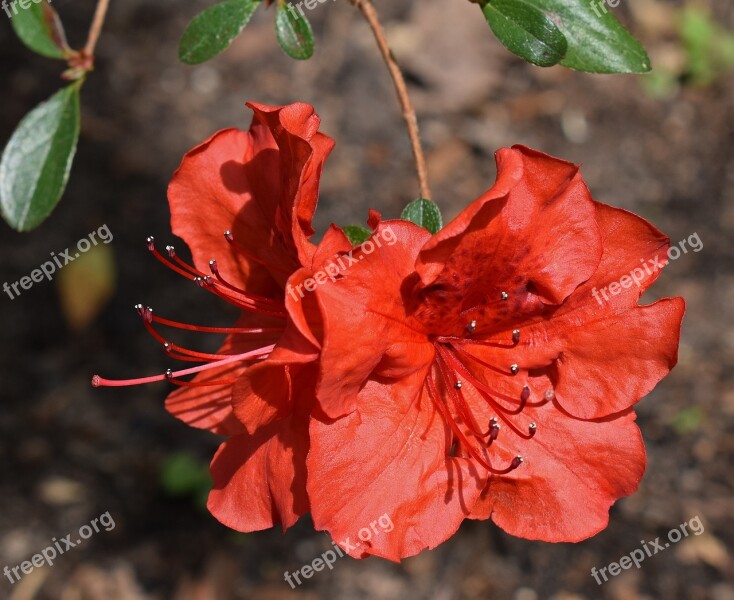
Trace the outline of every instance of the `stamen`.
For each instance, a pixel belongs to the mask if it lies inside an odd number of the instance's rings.
[[[139,303],[134,306],[135,309],[138,313],[140,317],[144,319],[148,318],[148,310],[141,304]],[[150,309],[150,312],[152,312],[152,309]]]
[[[490,420],[490,438],[488,444],[488,446],[492,444],[497,438],[500,432],[501,427],[498,422],[496,417],[492,417]]]
[[[498,368],[474,356],[468,352],[463,349],[461,344],[452,342],[449,346],[453,349],[458,353],[471,359],[485,367],[493,371],[498,374],[506,375],[506,371]]]
[[[159,317],[153,315],[153,321],[160,324],[175,328],[186,330],[210,333],[237,334],[249,334],[272,333],[282,332],[284,328],[248,328],[226,327],[212,327],[187,324]]]
[[[155,246],[155,240],[153,236],[149,236],[146,241],[148,249],[161,263],[189,280],[193,280],[196,277],[191,273],[181,268],[164,257],[157,250]]]
[[[460,417],[475,437],[484,439],[490,432],[482,432],[480,427],[473,415],[461,392],[461,382],[458,380],[459,386],[454,385],[454,391],[450,393]],[[439,353],[437,362],[443,380],[446,384],[451,378],[451,371],[443,356]]]
[[[191,273],[196,276],[202,276],[203,274],[197,269],[184,261],[176,254],[174,246],[170,245],[165,247],[170,258],[174,259],[180,266]]]
[[[277,310],[281,306],[269,298],[257,297],[251,297],[222,280],[222,285],[229,289],[230,293],[226,294],[218,289],[210,276],[203,275],[199,271],[183,262],[175,253],[175,249],[171,246],[167,246],[167,253],[184,267],[175,264],[158,252],[155,246],[155,239],[151,236],[146,240],[149,251],[163,264],[188,279],[194,281],[200,286],[241,309],[283,318],[287,316],[285,312]]]
[[[527,401],[529,397],[531,392],[530,388],[526,385],[525,385],[521,393],[521,402],[524,402],[523,403]]]
[[[494,392],[480,381],[475,378],[461,362],[446,349],[439,345],[437,347],[440,358],[447,362],[450,362],[454,368],[460,375],[474,387],[479,394],[498,414],[507,425],[512,429],[515,434],[524,439],[529,439],[533,436],[524,433],[513,424],[509,417],[519,415],[524,409],[526,404],[522,399],[523,394],[521,394],[521,401],[517,408],[513,410],[509,410],[496,401],[494,396],[503,396]],[[437,361],[441,366],[442,360]]]
[[[490,463],[480,456],[472,444],[470,444],[441,400],[441,399],[432,377],[429,373],[427,380],[429,394],[436,407],[443,417],[445,421],[453,431],[455,436],[477,462],[493,474],[500,475],[506,474],[519,467],[522,462],[522,457],[516,457],[507,468],[500,470],[493,467]]]
[[[209,263],[210,269],[212,273],[222,285],[238,294],[240,296],[250,299],[254,302],[259,302],[271,305],[276,308],[282,308],[283,304],[266,297],[248,293],[241,289],[231,284],[223,278],[218,268],[216,260],[212,259]]]
[[[234,385],[238,379],[210,381],[189,381],[177,379],[167,374],[167,376],[170,383],[183,387],[206,387],[221,386]]]
[[[455,356],[447,349],[442,346],[438,346],[439,351],[444,353],[447,360],[460,375],[478,389],[482,390],[493,396],[509,402],[516,403],[516,398],[511,397],[491,389],[475,378],[466,366]],[[457,353],[467,357],[486,367],[502,375],[507,375],[506,371],[497,368],[473,356],[459,347],[451,346]],[[508,410],[503,408],[501,410]]]
[[[174,372],[171,372],[171,377],[180,377],[197,373],[236,362],[251,360],[270,354],[276,345],[272,344],[259,349],[241,354],[229,356],[215,362]],[[170,377],[164,374],[141,378],[126,380],[111,380],[105,379],[97,375],[93,376],[92,382],[93,387],[118,387],[139,385],[144,384],[167,380]]]
[[[215,361],[221,359],[223,355],[205,353],[185,348],[170,342],[161,336],[153,327],[153,319],[152,315],[153,311],[149,306],[141,311],[138,311],[143,317],[144,326],[153,337],[164,346],[166,352],[176,352],[182,355],[195,358],[200,361]]]
[[[451,336],[439,336],[434,340],[439,343],[444,343],[451,344],[453,343],[471,345],[477,345],[500,348],[511,348],[517,345],[520,340],[520,330],[516,329],[512,331],[511,341],[500,339],[481,339]],[[476,334],[477,321],[474,320],[466,326],[466,330],[469,335]]]
[[[220,289],[214,282],[211,276],[193,278],[196,284],[216,295],[236,307],[249,311],[280,318],[287,318],[288,314],[284,311],[278,312],[257,305],[254,300],[235,293],[230,291],[226,292]]]

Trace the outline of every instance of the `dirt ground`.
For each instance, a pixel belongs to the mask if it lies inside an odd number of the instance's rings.
[[[250,124],[245,100],[274,104],[312,102],[337,146],[325,170],[316,227],[363,222],[370,206],[393,218],[416,194],[410,151],[390,83],[367,29],[347,2],[325,3],[310,13],[319,43],[314,60],[299,64],[284,57],[273,39],[273,12],[260,10],[234,47],[215,61],[192,69],[176,61],[177,40],[189,19],[211,2],[115,0],[100,43],[98,67],[83,89],[83,124],[79,151],[67,193],[52,217],[33,233],[20,235],[3,226],[0,242],[0,281],[15,281],[104,223],[113,234],[117,284],[113,298],[94,321],[80,331],[68,326],[56,282],[41,282],[14,300],[0,297],[0,504],[0,567],[14,566],[108,510],[116,527],[99,533],[14,585],[0,578],[0,598],[78,600],[299,598],[382,599],[689,599],[734,600],[734,468],[734,155],[734,79],[725,76],[704,87],[689,86],[684,72],[664,98],[650,93],[636,76],[589,76],[560,69],[538,70],[509,55],[490,34],[475,6],[463,0],[377,1],[396,54],[409,76],[427,150],[434,197],[449,219],[494,182],[494,150],[519,142],[579,163],[596,199],[640,213],[669,235],[674,245],[697,234],[704,247],[671,263],[654,288],[654,296],[682,295],[688,303],[678,367],[639,406],[639,421],[648,449],[648,470],[638,492],[613,506],[609,528],[580,544],[545,544],[512,538],[488,522],[467,522],[446,544],[397,565],[376,559],[342,559],[294,591],[282,579],[326,550],[331,541],[304,519],[284,536],[279,529],[241,536],[220,526],[192,496],[173,494],[161,484],[161,467],[169,457],[185,451],[206,464],[220,440],[188,428],[163,411],[167,385],[96,391],[88,385],[93,372],[120,378],[162,372],[170,365],[158,344],[148,336],[132,306],[140,301],[182,320],[227,324],[233,313],[156,263],[144,247],[147,234],[171,242],[166,182],[186,150],[220,128]],[[0,73],[3,83],[0,140],[7,140],[23,113],[57,89],[59,64],[29,55],[0,13]],[[629,0],[616,9],[648,46],[655,65],[676,66],[684,59],[672,29],[672,12],[684,1]],[[697,517],[704,528],[598,587],[590,573]],[[56,0],[72,41],[81,45],[95,4],[90,0]],[[718,23],[734,30],[734,6],[712,1]]]

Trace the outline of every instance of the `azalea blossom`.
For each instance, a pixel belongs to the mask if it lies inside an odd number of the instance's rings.
[[[308,416],[315,399],[318,345],[311,331],[317,331],[318,309],[307,300],[297,303],[285,295],[286,286],[296,286],[327,258],[352,246],[338,229],[332,227],[318,247],[310,242],[321,170],[334,142],[318,131],[320,121],[310,105],[300,104],[278,107],[250,104],[255,116],[250,131],[222,130],[186,154],[168,189],[173,231],[191,248],[193,266],[182,260],[171,245],[159,253],[152,238],[147,239],[150,251],[166,266],[241,310],[241,316],[232,327],[209,327],[182,323],[158,316],[150,307],[137,306],[146,327],[174,359],[202,364],[182,370],[134,380],[112,381],[95,376],[94,386],[123,386],[166,380],[181,386],[166,399],[167,410],[187,424],[231,437],[221,445],[211,465],[214,484],[207,507],[225,525],[244,531],[264,529],[280,523],[285,530],[310,508],[305,488],[305,459],[308,448]],[[227,335],[218,353],[210,354],[179,346],[158,330],[163,327]],[[305,326],[306,313],[317,315]],[[182,379],[195,373],[193,380]]]
[[[618,498],[634,493],[645,471],[645,450],[632,407],[676,365],[684,301],[680,298],[665,299],[640,307],[638,299],[660,272],[646,273],[643,281],[600,305],[591,293],[655,256],[664,257],[670,240],[642,218],[593,200],[576,166],[518,145],[497,153],[498,177],[495,185],[435,236],[410,222],[372,220],[376,235],[389,226],[399,241],[360,258],[345,277],[315,290],[324,317],[318,393],[320,411],[310,420],[307,487],[314,525],[340,540],[381,514],[389,514],[396,528],[351,551],[352,556],[378,555],[396,561],[449,539],[464,519],[490,519],[509,533],[524,538],[555,542],[584,540],[607,526],[609,508]]]
[[[318,131],[320,121],[308,104],[281,107],[250,105],[255,115],[249,132],[228,128],[187,153],[168,188],[173,232],[189,244],[194,264],[185,263],[170,245],[161,254],[150,237],[148,248],[165,265],[242,311],[232,328],[191,325],[158,316],[150,307],[137,306],[145,326],[172,357],[197,365],[140,379],[113,381],[94,376],[94,386],[123,386],[167,380],[179,387],[166,399],[167,410],[187,424],[227,436],[210,464],[214,483],[207,506],[215,517],[234,530],[253,531],[281,524],[285,530],[310,511],[317,529],[327,530],[335,540],[361,539],[343,549],[356,558],[373,554],[396,561],[446,541],[465,519],[491,519],[514,536],[551,541],[579,541],[605,528],[611,503],[635,490],[645,469],[645,451],[632,407],[675,365],[684,303],[677,297],[638,307],[639,297],[660,273],[649,270],[641,282],[600,305],[592,293],[644,262],[665,254],[669,240],[641,217],[593,201],[575,165],[520,147],[499,151],[497,184],[436,235],[407,221],[385,221],[370,211],[371,241],[355,249],[341,230],[332,225],[317,246],[310,241],[321,170],[334,142]],[[176,328],[226,335],[220,351],[211,354],[180,346],[167,337]],[[348,256],[349,271],[309,286],[339,256]],[[360,533],[386,515],[395,526],[390,531],[375,529],[367,540]]]

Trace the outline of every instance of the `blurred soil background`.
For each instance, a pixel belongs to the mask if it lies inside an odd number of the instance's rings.
[[[228,325],[233,312],[157,263],[145,249],[145,237],[154,234],[160,244],[172,243],[166,194],[167,181],[186,150],[220,128],[250,125],[245,100],[276,104],[304,101],[314,104],[337,147],[325,169],[317,226],[363,222],[370,206],[393,218],[416,194],[413,164],[393,91],[368,29],[346,2],[326,2],[310,12],[319,45],[313,60],[298,64],[282,55],[273,36],[273,12],[261,8],[234,47],[212,62],[192,69],[177,62],[177,41],[189,19],[212,2],[115,0],[99,46],[98,68],[83,89],[83,123],[79,150],[67,192],[52,217],[31,234],[18,234],[3,225],[0,240],[0,281],[14,282],[105,223],[115,238],[110,245],[116,282],[108,301],[89,309],[89,318],[74,316],[97,296],[81,277],[66,276],[36,284],[14,300],[0,297],[0,567],[16,565],[108,510],[115,524],[14,585],[0,577],[0,598],[82,600],[202,600],[303,598],[581,600],[691,599],[734,600],[734,434],[734,81],[729,74],[734,8],[729,2],[698,2],[711,19],[680,18],[686,1],[628,0],[614,10],[647,45],[657,72],[648,77],[583,75],[558,68],[536,69],[513,57],[494,39],[476,7],[465,0],[377,1],[397,57],[408,72],[427,150],[434,196],[449,219],[494,182],[494,150],[519,142],[582,164],[582,171],[596,199],[640,213],[670,235],[673,244],[698,233],[704,250],[684,254],[667,268],[654,289],[655,296],[683,295],[688,303],[678,367],[639,406],[639,422],[647,444],[649,465],[638,493],[613,506],[609,528],[585,543],[551,545],[512,538],[488,522],[466,522],[446,544],[401,563],[344,558],[294,591],[282,579],[329,548],[330,540],[304,519],[284,536],[279,529],[241,536],[222,527],[201,507],[208,463],[220,440],[182,425],[163,410],[167,385],[93,391],[89,376],[132,377],[162,372],[171,365],[159,344],[147,335],[132,305],[142,301],[171,319]],[[59,63],[34,57],[16,39],[0,12],[0,74],[3,84],[0,135],[3,145],[24,113],[58,89]],[[706,533],[689,537],[599,587],[589,574],[698,515]],[[73,45],[82,45],[95,4],[90,0],[56,0]],[[203,348],[216,349],[219,340],[206,338]],[[202,348],[200,338],[178,338]]]

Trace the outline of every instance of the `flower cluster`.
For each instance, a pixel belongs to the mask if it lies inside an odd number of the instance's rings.
[[[376,239],[388,228],[396,243],[379,245],[369,255],[354,247],[339,227],[331,226],[318,245],[310,242],[321,170],[334,142],[319,131],[319,119],[307,104],[276,108],[253,104],[254,120],[249,132],[231,129],[220,132],[187,154],[168,188],[173,232],[189,244],[194,264],[185,263],[170,246],[161,254],[150,238],[150,251],[174,270],[242,310],[233,328],[194,326],[165,319],[140,306],[144,324],[174,358],[201,363],[188,369],[132,381],[114,382],[95,377],[95,385],[123,385],[167,379],[180,387],[166,399],[167,410],[188,424],[227,436],[210,464],[214,482],[207,508],[225,525],[246,533],[280,524],[285,530],[309,512],[316,528],[339,540],[352,534],[355,525],[389,514],[395,529],[347,551],[355,557],[374,555],[397,561],[448,540],[464,519],[490,519],[513,536],[548,541],[579,541],[605,528],[611,504],[636,490],[645,469],[645,451],[632,407],[675,366],[685,302],[675,297],[640,307],[638,299],[660,273],[647,271],[643,281],[599,305],[591,291],[617,279],[634,265],[666,251],[670,240],[641,218],[593,200],[576,166],[521,146],[497,152],[497,183],[436,235],[408,221],[385,221],[373,210],[367,221]],[[226,334],[219,353],[207,354],[173,344],[159,332],[162,326]],[[354,259],[350,269],[301,297],[287,294],[347,252]]]

